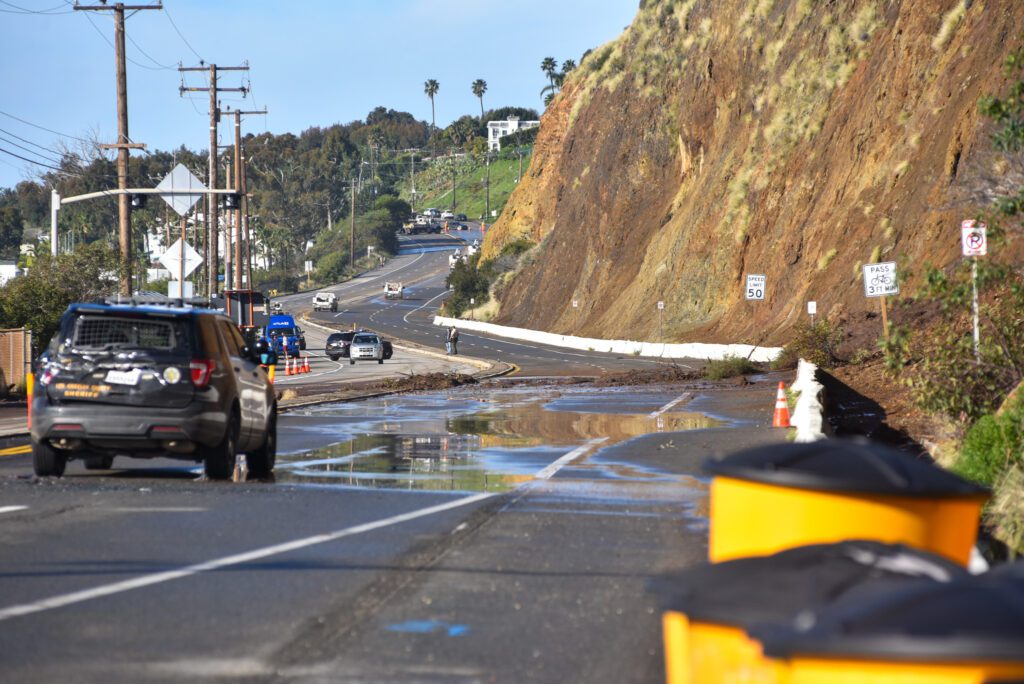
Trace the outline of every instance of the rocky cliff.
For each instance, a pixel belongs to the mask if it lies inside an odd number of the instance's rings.
[[[594,337],[656,339],[660,333],[656,301],[664,300],[663,336],[670,341],[782,343],[793,324],[805,319],[806,301],[816,300],[819,313],[840,321],[878,311],[878,300],[864,298],[861,265],[878,261],[897,261],[904,295],[912,292],[928,262],[941,266],[959,258],[959,220],[976,215],[1002,170],[977,105],[980,96],[1005,91],[1002,63],[1024,29],[1024,1],[999,0],[645,0],[632,24],[618,39],[587,54],[544,115],[531,167],[484,243],[484,256],[496,254],[506,242],[525,236],[538,244],[512,280],[500,286],[498,323]],[[762,302],[746,302],[743,289],[748,272],[767,275],[767,299]]]

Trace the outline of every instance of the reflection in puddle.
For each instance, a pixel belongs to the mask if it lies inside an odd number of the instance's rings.
[[[475,491],[507,491],[534,479],[535,474],[574,447],[596,437],[609,437],[606,446],[654,432],[674,432],[719,426],[720,422],[704,415],[682,411],[649,415],[672,398],[657,392],[609,392],[550,390],[531,388],[427,394],[321,407],[300,413],[302,428],[337,434],[344,439],[330,446],[278,456],[277,475],[278,482],[327,484],[398,489]],[[673,488],[678,503],[678,477],[640,470],[627,464],[606,463],[586,475],[586,479],[612,481]]]

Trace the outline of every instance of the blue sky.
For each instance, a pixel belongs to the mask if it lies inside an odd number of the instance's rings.
[[[224,93],[222,104],[249,109],[269,108],[268,117],[248,117],[243,131],[281,133],[361,119],[376,105],[407,111],[424,121],[430,120],[430,101],[423,93],[423,81],[434,77],[440,84],[435,107],[439,127],[464,114],[480,112],[469,85],[479,77],[488,82],[485,108],[513,105],[543,108],[539,93],[547,82],[538,65],[548,55],[561,62],[617,37],[635,16],[638,0],[296,0],[164,0],[165,11],[141,11],[127,20],[129,131],[131,138],[156,149],[208,147],[207,94],[178,97],[181,78],[176,65],[197,66],[200,58],[224,66],[249,62],[252,96],[241,101],[236,93]],[[41,161],[33,152],[54,156],[34,145],[57,149],[61,137],[6,116],[11,115],[62,134],[113,141],[116,131],[115,82],[112,12],[72,12],[66,0],[0,0],[0,113],[0,148]],[[0,152],[0,187],[10,187],[32,173],[33,166]],[[244,77],[225,73],[220,86],[238,87]],[[205,87],[205,76],[187,73],[187,85]],[[223,144],[234,134],[225,125],[220,132]],[[130,0],[135,5],[157,0]]]

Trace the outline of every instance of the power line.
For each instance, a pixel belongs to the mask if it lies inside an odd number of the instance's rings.
[[[0,151],[9,155],[30,163],[55,170],[60,172],[67,173],[67,172],[60,168],[52,165],[40,162],[21,156],[2,147],[0,147]],[[77,174],[68,174],[71,175],[79,175]]]
[[[27,139],[21,137],[5,129],[1,128],[0,127],[0,131],[17,139],[38,148],[54,154],[61,154],[61,152],[53,149],[49,147],[44,146]]]
[[[168,9],[164,6],[163,13],[168,19],[175,31],[184,43],[195,56],[199,59],[201,63],[205,61],[202,57],[192,46],[185,37],[177,26],[170,14]]]
[[[11,10],[4,10],[0,9],[1,12],[16,14],[58,15],[70,13],[74,10],[54,11],[63,9],[64,5],[59,5],[55,7],[43,10],[33,10],[19,6],[5,0],[0,0],[0,3],[9,7],[13,7],[17,11]]]
[[[61,133],[51,129],[41,126],[3,111],[0,111],[0,115],[6,116],[20,122],[33,127],[62,137],[69,138],[90,144],[93,144],[94,141],[68,134]]]
[[[4,136],[0,135],[0,140],[1,140],[31,154],[35,155],[48,161],[54,163],[60,163],[61,160],[48,157],[29,148],[14,142]]]
[[[110,47],[114,47],[114,43],[109,39],[95,23],[88,14],[84,14],[85,17],[100,36]],[[131,58],[126,57],[127,61],[141,68],[153,71],[158,71],[166,69],[171,67],[153,67],[139,62]],[[145,55],[155,63],[159,64],[158,62],[148,55]],[[154,10],[158,7],[154,6]],[[135,44],[133,40],[131,42]]]
[[[146,52],[139,45],[130,35],[126,34],[126,37],[137,50],[143,55],[155,64],[162,70],[170,70],[174,69],[174,65],[165,65],[159,62]]]

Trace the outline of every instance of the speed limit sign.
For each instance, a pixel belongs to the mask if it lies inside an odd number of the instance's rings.
[[[765,294],[766,276],[762,274],[748,274],[746,277],[746,291],[745,298],[748,300],[765,300]]]

